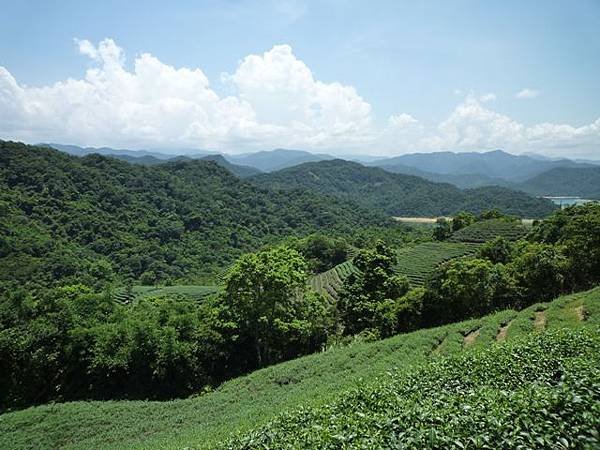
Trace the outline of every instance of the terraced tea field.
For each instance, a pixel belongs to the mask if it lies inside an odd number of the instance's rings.
[[[475,223],[459,230],[453,234],[449,240],[453,242],[483,243],[493,239],[499,235],[510,241],[515,241],[523,237],[527,232],[527,228],[522,223],[516,222],[512,222],[499,219],[493,219]]]
[[[339,290],[343,282],[350,274],[358,271],[351,261],[347,261],[323,273],[316,275],[309,280],[311,287],[318,293],[322,294],[331,299],[337,299]]]
[[[407,277],[412,286],[421,286],[436,268],[436,267],[442,263],[455,258],[473,255],[477,250],[478,244],[474,243],[452,242],[428,242],[409,247],[400,249],[397,254],[398,260],[396,267],[397,272]]]
[[[479,244],[475,243],[449,242],[428,242],[400,249],[397,253],[398,261],[395,268],[398,273],[406,276],[413,287],[422,286],[427,279],[439,264],[455,258],[473,255],[477,250]],[[336,299],[343,282],[350,274],[358,271],[351,261],[347,261],[323,273],[310,278],[310,284],[316,292],[320,293],[331,299]]]
[[[218,286],[192,285],[175,285],[171,286],[134,286],[130,295],[123,289],[121,289],[114,294],[116,300],[122,303],[127,304],[136,299],[146,298],[151,296],[172,295],[180,295],[192,298],[197,300],[201,300],[208,296],[217,292],[222,288]]]

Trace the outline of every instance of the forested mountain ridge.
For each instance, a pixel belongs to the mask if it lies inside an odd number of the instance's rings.
[[[559,167],[540,174],[517,186],[524,191],[539,195],[556,196],[577,196],[592,199],[600,199],[600,167]]]
[[[209,155],[199,158],[206,161],[212,161],[223,167],[231,172],[238,177],[245,178],[262,173],[262,171],[254,167],[250,166],[231,163],[227,158],[220,154],[214,155]]]
[[[500,187],[486,187],[464,190],[447,183],[435,183],[415,176],[391,173],[377,167],[367,167],[357,163],[338,159],[333,160],[307,163],[268,174],[261,174],[250,179],[258,185],[277,190],[286,190],[301,187],[313,191],[355,201],[366,207],[375,207],[390,215],[399,216],[431,216],[452,214],[462,210],[478,213],[491,208],[496,208],[505,213],[533,218],[542,217],[552,212],[556,207],[547,200],[534,198],[524,193]]]
[[[84,148],[72,145],[52,144],[44,144],[39,146],[51,148],[76,156],[84,156],[93,154],[97,154],[122,160],[132,164],[151,165],[163,164],[167,162],[184,161],[195,159],[199,159],[213,161],[238,176],[243,178],[261,173],[261,170],[248,166],[234,164],[225,158],[222,154],[201,152],[190,155],[170,155],[162,153],[143,150],[113,149],[108,147],[96,148]]]
[[[153,166],[134,165],[112,158],[95,155],[75,157],[51,149],[0,141],[0,207],[2,211],[0,225],[0,281],[25,286],[82,282],[92,286],[115,280],[138,280],[144,284],[175,280],[193,282],[212,277],[233,262],[239,255],[286,236],[305,234],[324,229],[349,231],[356,227],[385,223],[385,216],[336,199],[300,190],[283,193],[270,192],[241,180],[214,162],[197,160],[170,162]]]

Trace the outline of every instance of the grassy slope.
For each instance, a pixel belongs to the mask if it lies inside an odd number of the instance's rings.
[[[541,310],[547,329],[600,323],[600,287],[587,292],[563,297],[551,303],[535,305],[520,312],[505,311],[483,318],[397,336],[383,341],[359,344],[301,358],[264,369],[225,383],[216,391],[196,398],[163,402],[119,401],[95,402],[78,402],[37,407],[0,416],[0,448],[184,448],[209,448],[221,443],[235,432],[244,432],[263,425],[279,413],[301,405],[317,405],[330,402],[346,391],[365,381],[373,380],[393,368],[405,369],[446,354],[453,354],[471,346],[485,346],[496,341],[499,329],[508,324],[506,340],[534,332]],[[465,337],[474,332],[475,337],[470,344],[465,344]],[[586,322],[580,321],[582,304]]]

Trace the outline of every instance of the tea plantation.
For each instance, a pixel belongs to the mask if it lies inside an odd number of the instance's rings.
[[[114,296],[117,301],[127,304],[136,299],[150,297],[155,297],[163,295],[179,295],[189,297],[197,300],[201,300],[212,294],[219,292],[220,290],[219,286],[201,285],[175,285],[171,286],[134,286],[129,293],[125,289],[121,289],[115,292]]]
[[[399,274],[405,275],[413,286],[421,286],[438,265],[448,260],[460,257],[472,255],[477,251],[477,244],[472,243],[454,242],[426,242],[417,245],[400,249],[397,254],[398,261],[395,267]]]
[[[359,449],[390,448],[420,449],[425,448],[463,449],[468,448],[494,448],[513,449],[536,448],[599,448],[598,420],[600,413],[600,333],[593,329],[549,331],[505,346],[497,346],[444,359],[407,372],[393,370],[374,383],[357,387],[330,404],[313,408],[301,408],[290,414],[284,414],[268,425],[226,445],[230,449],[268,448],[275,449],[303,448],[326,449],[353,448]]]
[[[162,402],[138,401],[75,402],[40,406],[0,416],[0,448],[139,448],[149,449],[214,448],[225,443],[235,432],[242,433],[240,439],[229,443],[234,448],[252,448],[264,444],[268,448],[326,447],[369,448],[403,442],[410,448],[474,447],[497,448],[494,439],[503,439],[505,448],[515,447],[512,442],[530,444],[531,432],[544,439],[537,447],[549,447],[545,442],[569,442],[562,448],[595,448],[589,421],[598,417],[599,381],[598,374],[600,347],[596,334],[600,325],[600,287],[589,291],[559,298],[550,303],[534,305],[522,311],[503,311],[483,318],[396,336],[382,341],[367,343],[361,342],[272,366],[225,383],[215,390],[187,399]],[[422,425],[410,430],[404,424],[422,420]],[[584,330],[579,332],[552,332],[562,328]],[[506,424],[511,421],[517,424],[512,435]],[[500,341],[507,341],[509,347],[495,346]],[[534,340],[520,341],[530,334]],[[465,435],[470,426],[473,433]],[[478,352],[491,346],[490,351]]]
[[[331,299],[336,299],[338,295],[338,292],[342,285],[344,280],[352,273],[354,273],[358,270],[351,261],[347,261],[323,273],[316,275],[310,279],[310,285],[316,292],[322,294]]]
[[[523,237],[527,233],[527,229],[522,223],[503,219],[491,219],[478,222],[456,231],[449,240],[457,242],[483,243],[499,236],[511,241],[515,241]]]

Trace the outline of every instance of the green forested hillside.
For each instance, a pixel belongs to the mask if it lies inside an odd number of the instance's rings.
[[[581,168],[569,167],[560,167],[542,173],[526,181],[518,186],[522,190],[538,195],[557,196],[577,196],[590,199],[600,199],[600,167],[585,167]]]
[[[234,164],[230,162],[222,155],[218,154],[219,155],[208,155],[201,158],[202,160],[209,161],[213,161],[222,167],[228,170],[235,175],[242,178],[246,178],[261,173],[261,170],[255,168],[250,166]]]
[[[536,304],[520,312],[508,310],[477,319],[400,335],[378,342],[353,344],[279,364],[227,382],[214,391],[187,399],[164,402],[134,401],[80,402],[46,405],[6,414],[0,416],[0,448],[61,448],[70,449],[109,448],[113,449],[130,448],[148,449],[213,448],[223,443],[237,432],[245,432],[265,425],[277,416],[291,411],[301,406],[319,406],[350,398],[344,393],[357,387],[367,395],[372,391],[367,388],[380,377],[388,378],[387,372],[422,367],[423,373],[439,373],[440,367],[435,361],[433,370],[422,365],[441,358],[506,341],[510,342],[533,333],[538,341],[540,330],[585,327],[594,333],[600,323],[600,289],[562,297],[548,303]],[[490,375],[488,363],[501,356],[494,364],[503,367],[510,355],[519,355],[510,371],[527,370],[520,379],[531,383],[538,374],[559,366],[564,357],[581,358],[596,357],[589,351],[597,348],[597,341],[590,342],[589,334],[564,334],[558,340],[551,337],[539,344],[495,349],[483,357],[465,355],[464,359],[455,360],[470,370],[472,380],[485,380]],[[279,418],[272,426],[275,444],[285,438],[298,439],[297,430],[302,427],[309,434],[316,433],[323,424],[313,409],[307,411],[306,421],[299,423],[299,413]],[[269,429],[260,429],[251,435],[258,438],[253,444],[246,437],[243,442],[250,447],[268,442]],[[431,400],[447,394],[447,389],[439,386],[429,391]],[[451,361],[442,375],[449,376],[455,373],[456,364]],[[290,434],[286,434],[284,421],[288,421]],[[336,403],[322,410],[326,415]],[[382,402],[383,409],[396,403]],[[464,409],[457,419],[463,420],[466,414]],[[457,403],[448,401],[448,408]],[[554,370],[553,375],[560,377],[560,373]],[[452,386],[462,386],[452,381]]]
[[[268,174],[262,174],[250,179],[258,185],[277,190],[288,190],[300,187],[316,192],[354,201],[364,206],[377,208],[390,215],[401,216],[425,216],[448,215],[464,210],[476,213],[495,208],[505,213],[534,218],[546,216],[557,208],[548,200],[534,198],[524,193],[500,187],[488,187],[465,190],[461,190],[449,184],[436,183],[414,176],[390,173],[378,168],[363,166],[357,163],[341,160],[332,160],[307,163]]]
[[[96,155],[73,157],[51,149],[0,141],[0,282],[29,287],[60,283],[82,283],[96,287],[115,280],[133,279],[145,284],[179,280],[189,282],[204,281],[225,268],[241,254],[283,237],[326,229],[330,232],[349,232],[357,227],[386,223],[384,216],[341,200],[298,190],[281,193],[269,192],[241,180],[213,162],[196,160],[172,162],[155,166],[132,165],[115,159]]]

